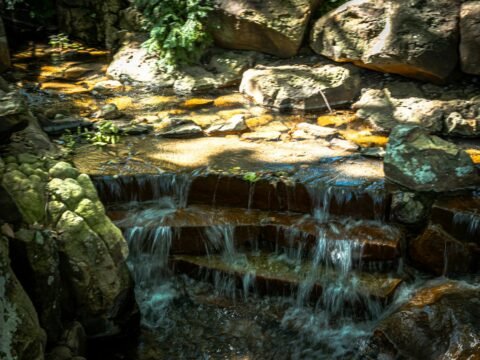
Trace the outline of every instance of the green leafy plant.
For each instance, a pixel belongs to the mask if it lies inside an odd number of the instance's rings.
[[[118,127],[110,121],[106,121],[99,124],[96,132],[92,133],[85,133],[85,138],[90,142],[95,145],[100,146],[104,146],[108,144],[115,144],[119,142],[120,136],[120,131]]]
[[[150,38],[143,45],[151,52],[157,53],[160,57],[159,65],[169,71],[171,71],[180,66],[192,63],[198,61],[205,50],[211,43],[211,38],[207,31],[206,20],[210,11],[213,10],[212,4],[212,0],[134,0],[135,5],[143,15],[146,21],[145,28],[150,30]]]
[[[244,174],[243,178],[245,181],[254,182],[258,181],[259,179],[258,175],[254,172],[248,172]]]
[[[67,35],[63,33],[59,33],[59,34],[49,36],[49,45],[58,50],[64,50],[70,48],[72,44],[69,39],[68,35]]]
[[[60,139],[65,147],[71,150],[73,150],[77,144],[78,139],[80,130],[80,128],[78,128],[77,131],[77,135],[71,134],[73,133],[69,130],[66,130],[64,134],[60,137]]]

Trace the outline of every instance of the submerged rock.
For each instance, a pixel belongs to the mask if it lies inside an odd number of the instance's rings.
[[[300,110],[304,111],[325,110],[329,108],[353,102],[360,91],[360,78],[356,69],[349,66],[337,66],[328,64],[315,67],[300,65],[287,65],[260,67],[246,71],[241,82],[240,91],[251,98],[260,105],[275,108],[281,110]]]
[[[94,117],[101,118],[108,120],[114,120],[119,118],[123,116],[122,112],[121,112],[115,104],[111,103],[103,106],[101,108],[97,114]]]
[[[419,291],[404,305],[380,322],[369,342],[367,350],[362,351],[360,359],[396,359],[400,358],[417,359],[476,359],[480,351],[480,324],[478,320],[480,316],[480,287],[453,280],[440,283],[431,283]]]
[[[229,0],[215,0],[216,7],[210,17],[210,25],[214,39],[219,46],[232,49],[251,50],[263,52],[281,57],[290,57],[296,54],[301,44],[311,16],[319,2],[318,0],[297,0],[279,1],[265,0],[261,1],[251,0],[241,2]]]
[[[196,124],[193,120],[185,118],[168,118],[163,120],[156,128],[155,135],[168,138],[191,138],[200,137],[204,135],[202,128]]]
[[[310,44],[313,50],[319,54],[340,62],[352,62],[357,65],[376,70],[398,74],[423,80],[443,81],[451,74],[458,62],[458,17],[460,0],[441,0],[433,1],[413,0],[406,7],[402,2],[394,0],[352,0],[319,19],[315,24],[311,33]]]
[[[420,127],[412,125],[398,125],[391,133],[384,162],[385,178],[406,187],[418,191],[433,191],[437,192],[448,191],[470,187],[479,183],[479,176],[470,156],[456,145],[430,134]]]
[[[43,360],[46,341],[45,333],[39,324],[37,313],[32,303],[13,272],[10,265],[8,241],[3,235],[0,239],[0,320],[1,330],[0,353],[4,359],[31,360]]]
[[[242,114],[238,114],[231,117],[230,119],[223,123],[214,124],[207,129],[206,132],[209,135],[222,134],[220,135],[232,134],[236,134],[241,133],[248,130],[245,120],[245,115]]]

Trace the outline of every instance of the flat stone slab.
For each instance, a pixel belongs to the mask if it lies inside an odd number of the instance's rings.
[[[306,262],[296,269],[284,262],[277,260],[265,254],[250,255],[235,261],[235,259],[227,260],[219,256],[204,257],[200,256],[175,256],[171,263],[176,271],[183,272],[195,276],[206,274],[212,276],[216,273],[233,276],[240,287],[245,277],[249,276],[254,279],[255,289],[261,293],[269,295],[292,295],[298,288],[307,276],[313,276],[315,282],[311,294],[312,300],[316,300],[322,294],[322,289],[330,283],[339,282],[339,275],[333,271],[319,266],[315,272],[310,272],[312,266]],[[386,301],[392,298],[398,286],[402,283],[402,279],[379,274],[353,273],[349,277],[355,277],[358,282],[358,292],[361,298],[373,298]]]

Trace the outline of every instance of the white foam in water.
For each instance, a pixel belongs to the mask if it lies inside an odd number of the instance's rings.
[[[473,235],[480,232],[480,214],[471,214],[459,213],[455,213],[453,220],[454,224],[468,225],[467,226],[467,230],[469,234]]]
[[[341,233],[333,224],[327,225],[330,218],[329,210],[331,201],[338,201],[339,194],[329,189],[321,193],[321,201],[316,202],[315,217],[318,222],[315,246],[311,250],[307,245],[307,234],[293,227],[282,229],[288,246],[278,248],[267,261],[288,263],[296,272],[300,271],[305,259],[311,264],[305,278],[291,298],[284,300],[290,304],[279,324],[281,331],[294,331],[289,344],[292,359],[323,359],[350,358],[352,352],[361,348],[372,331],[376,322],[384,314],[408,298],[411,290],[402,290],[389,308],[385,309],[379,301],[370,298],[360,291],[360,282],[352,270],[359,264],[364,242],[357,239],[341,238]],[[135,280],[137,297],[142,313],[142,321],[145,326],[162,331],[167,329],[174,334],[176,323],[169,315],[175,305],[174,300],[180,296],[175,280],[166,278],[169,253],[173,236],[171,227],[158,226],[151,230],[155,221],[162,222],[157,213],[145,211],[141,216],[143,220],[151,215],[152,221],[148,227],[132,227],[125,232],[131,251],[129,260]],[[251,301],[250,294],[255,289],[256,273],[249,266],[247,256],[235,247],[235,225],[223,224],[208,227],[205,231],[207,257],[220,252],[223,261],[233,270],[244,274],[239,283],[235,276],[218,271],[205,270],[205,278],[213,280],[214,290],[211,295],[226,296],[236,300],[239,294],[237,285],[241,285],[242,299],[246,302]],[[186,182],[169,181],[158,195],[160,200],[160,194],[188,192]],[[322,294],[315,305],[310,302],[312,289],[317,283],[322,289]],[[347,192],[341,194],[341,201],[350,201],[353,195]],[[354,305],[360,305],[363,311],[360,317]],[[186,205],[186,200],[180,200],[174,204],[178,206]],[[328,238],[329,233],[335,234],[335,239]],[[167,202],[166,207],[174,205]]]
[[[238,258],[238,254],[236,250],[234,241],[234,237],[235,225],[225,225],[219,225],[211,226],[207,227],[205,231],[207,240],[205,244],[207,255],[209,255],[215,252],[221,252],[224,259],[229,262],[234,262]]]
[[[138,304],[139,304],[142,316],[142,324],[151,328],[155,328],[161,325],[165,327],[166,314],[166,310],[172,300],[176,297],[176,293],[165,279],[172,239],[172,231],[171,227],[160,226],[152,231],[146,228],[137,226],[126,230],[124,235],[129,245],[130,252],[128,261],[136,285],[135,290]]]

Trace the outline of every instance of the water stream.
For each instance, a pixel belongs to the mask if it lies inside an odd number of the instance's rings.
[[[123,229],[130,248],[129,262],[136,284],[136,292],[142,315],[142,323],[153,342],[149,346],[167,358],[242,359],[276,358],[287,359],[351,358],[371,333],[377,320],[403,299],[414,286],[401,284],[393,296],[372,296],[376,284],[368,285],[375,274],[357,274],[362,266],[362,254],[365,243],[347,236],[348,231],[363,222],[346,219],[339,228],[329,212],[331,201],[350,202],[350,195],[331,187],[316,197],[311,215],[297,216],[295,222],[288,226],[276,225],[276,239],[270,239],[274,250],[266,251],[256,239],[243,244],[237,232],[243,221],[241,217],[229,221],[227,216],[214,216],[226,210],[214,206],[212,210],[201,210],[192,223],[198,225],[200,218],[203,250],[191,259],[199,265],[196,270],[184,272],[176,267],[171,245],[190,233],[184,210],[194,212],[187,204],[189,185],[186,175],[135,179],[138,188],[151,194],[151,201],[142,204],[134,194],[126,205],[115,204],[109,207],[128,209],[127,214],[116,223]],[[118,192],[112,182],[108,186],[101,178],[96,184],[115,200]],[[313,237],[300,229],[313,221],[315,230]],[[166,346],[174,337],[176,342],[175,355]],[[245,216],[258,216],[249,206],[244,211]],[[399,274],[383,274],[383,278],[398,278]],[[187,343],[196,344],[192,349]],[[154,192],[148,187],[157,187]]]

